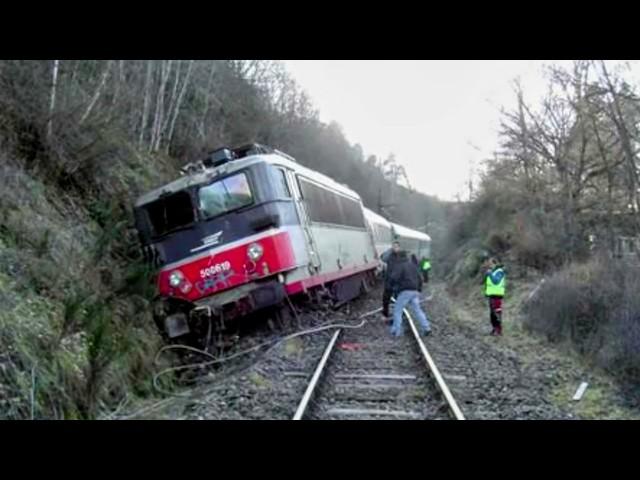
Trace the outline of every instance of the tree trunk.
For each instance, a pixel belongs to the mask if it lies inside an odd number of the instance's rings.
[[[118,104],[121,86],[124,82],[124,60],[118,60],[118,73],[117,78],[114,83],[114,91],[109,116],[111,117],[116,109]]]
[[[176,70],[173,88],[169,101],[168,106],[166,118],[164,119],[161,130],[161,137],[169,126],[177,101],[178,93],[178,89],[180,82],[180,70],[181,64],[179,60],[176,66]]]
[[[55,102],[57,82],[59,64],[59,60],[54,60],[52,76],[52,85],[51,89],[50,100],[49,117],[47,127],[47,136],[50,141],[53,129],[53,115],[55,107]]]
[[[86,119],[87,119],[94,107],[103,90],[111,68],[112,61],[109,61],[102,76],[101,80],[97,88],[87,109],[81,118],[78,124],[82,125]]]
[[[209,111],[209,102],[211,94],[213,75],[218,66],[213,62],[208,76],[207,86],[205,92],[205,104],[202,115],[200,123],[200,132],[203,142],[206,138],[205,129],[206,117]]]
[[[574,256],[573,228],[572,221],[572,203],[571,186],[569,183],[569,176],[564,168],[561,172],[561,179],[563,192],[565,200],[562,206],[562,212],[566,243],[567,247],[566,252],[566,261],[571,262]]]
[[[168,152],[170,144],[172,140],[175,125],[184,96],[189,83],[190,78],[194,61],[190,59],[187,70],[182,86],[180,93],[178,97],[176,106],[174,109],[173,116],[171,120],[166,144],[167,152]]]
[[[147,124],[147,120],[149,112],[150,97],[150,93],[152,77],[152,73],[153,61],[149,60],[147,63],[146,82],[145,80],[144,97],[143,106],[140,129],[138,141],[138,146],[141,150],[144,140],[144,135]]]
[[[161,63],[161,79],[158,91],[156,103],[156,109],[154,117],[154,122],[152,132],[152,136],[149,149],[150,152],[157,151],[161,136],[161,132],[164,115],[164,99],[166,86],[170,74],[172,61],[170,60]]]
[[[610,112],[611,118],[618,132],[627,161],[630,178],[630,183],[629,190],[631,202],[633,206],[633,216],[636,229],[636,232],[640,230],[640,219],[638,215],[638,209],[639,199],[638,195],[639,177],[636,162],[636,156],[631,145],[630,135],[624,121],[624,116],[620,105],[619,96],[615,89],[605,65],[604,61],[600,62],[605,82],[606,80],[607,89],[613,100],[612,107]]]

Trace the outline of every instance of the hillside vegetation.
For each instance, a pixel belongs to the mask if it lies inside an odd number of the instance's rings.
[[[539,103],[531,104],[518,83],[513,83],[518,107],[502,114],[501,143],[493,159],[487,162],[482,180],[471,201],[455,207],[445,241],[444,270],[449,272],[450,285],[454,292],[479,287],[480,267],[484,257],[489,254],[502,256],[512,282],[522,283],[546,280],[523,311],[525,327],[555,342],[567,342],[589,359],[622,379],[636,381],[640,376],[640,306],[638,299],[640,276],[640,251],[636,239],[640,225],[640,96],[628,70],[622,66],[615,69],[601,61],[576,61],[570,69],[554,67],[547,68],[548,91]]]
[[[0,418],[94,418],[113,410],[133,397],[153,395],[150,384],[152,361],[160,340],[153,328],[148,307],[154,291],[150,273],[140,259],[136,235],[132,228],[131,206],[136,196],[178,176],[178,168],[215,148],[259,141],[293,155],[298,161],[358,190],[366,205],[405,225],[417,227],[430,222],[441,227],[445,217],[444,206],[436,199],[410,190],[403,170],[392,156],[385,159],[366,154],[359,145],[351,145],[337,123],[323,124],[311,102],[278,61],[113,60],[109,61],[69,60],[31,61],[3,60],[0,69]]]

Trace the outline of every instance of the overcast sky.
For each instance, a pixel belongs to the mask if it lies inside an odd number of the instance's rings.
[[[516,104],[511,82],[519,76],[527,99],[539,98],[546,89],[542,68],[548,61],[347,61],[294,60],[285,62],[288,69],[302,87],[309,93],[320,112],[321,119],[326,122],[334,120],[342,126],[349,141],[361,144],[366,154],[374,154],[385,157],[393,151],[399,163],[404,165],[413,187],[425,193],[436,195],[443,199],[453,199],[457,192],[466,192],[463,187],[469,176],[469,163],[490,157],[498,144],[499,109],[502,105],[508,107]],[[555,61],[564,65],[572,62]]]

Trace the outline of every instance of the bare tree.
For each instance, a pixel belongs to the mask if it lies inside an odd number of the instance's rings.
[[[86,120],[90,114],[103,91],[106,84],[106,81],[110,72],[113,61],[108,61],[100,81],[85,112],[82,116],[79,123],[82,125]]]
[[[150,104],[150,100],[152,81],[152,77],[153,61],[147,61],[146,76],[144,87],[144,98],[141,119],[139,131],[138,144],[138,148],[142,148],[148,119]]]
[[[629,126],[630,122],[627,115],[623,112],[623,101],[632,101],[638,104],[638,98],[630,92],[625,94],[615,85],[616,81],[609,72],[604,61],[599,61],[601,76],[606,92],[610,97],[609,108],[606,110],[616,129],[623,150],[629,176],[629,199],[636,223],[640,228],[640,203],[639,199],[640,189],[640,185],[638,167],[637,151],[632,144],[634,136]]]
[[[52,81],[50,97],[49,116],[47,127],[47,135],[49,139],[51,138],[53,129],[53,115],[55,107],[55,103],[57,83],[58,74],[59,60],[54,60],[53,64],[52,75]]]
[[[193,65],[193,60],[189,61],[189,62],[185,76],[183,80],[182,86],[174,108],[171,120],[167,137],[167,152],[172,139],[176,121],[185,93],[188,87]],[[177,85],[177,79],[176,82]]]
[[[172,60],[161,61],[160,77],[160,81],[156,98],[156,106],[152,131],[151,139],[149,147],[150,152],[158,150],[162,135],[162,126],[165,113],[164,106],[165,93],[172,66]]]

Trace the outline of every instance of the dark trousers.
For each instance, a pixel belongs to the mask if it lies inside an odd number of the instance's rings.
[[[494,330],[501,331],[501,325],[502,303],[503,297],[489,297],[489,301],[490,317],[491,324]]]
[[[427,270],[423,270],[422,273],[424,283],[428,283],[429,279],[429,271]]]
[[[383,293],[383,310],[382,312],[384,316],[388,317],[389,315],[389,306],[391,297],[393,293],[392,289],[390,287],[386,286],[385,287]]]

